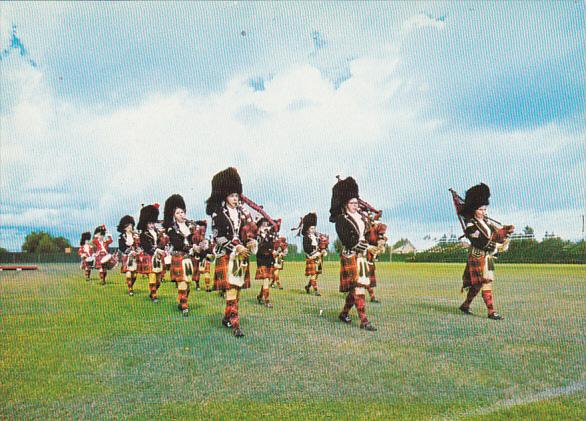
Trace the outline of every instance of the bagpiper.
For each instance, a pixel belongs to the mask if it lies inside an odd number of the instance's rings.
[[[166,200],[164,208],[164,225],[172,247],[171,272],[171,280],[176,282],[178,293],[178,308],[184,316],[188,316],[189,311],[188,300],[194,269],[192,257],[199,250],[192,242],[192,234],[193,223],[186,218],[186,206],[183,197],[178,194],[174,194]]]
[[[257,243],[254,239],[254,222],[239,203],[242,187],[241,179],[236,169],[232,167],[215,174],[212,180],[212,192],[206,203],[206,212],[212,219],[212,228],[213,240],[216,246],[215,251],[216,256],[214,278],[214,288],[225,292],[226,305],[222,322],[223,326],[233,329],[233,333],[237,337],[245,336],[240,327],[238,307],[239,299],[241,290],[250,287],[249,255],[256,252]]]
[[[91,232],[84,232],[81,236],[80,243],[80,247],[78,253],[81,259],[80,269],[84,271],[87,282],[90,280],[91,271],[94,267],[95,256],[94,255],[94,249],[91,243]]]
[[[158,292],[164,272],[164,265],[163,261],[165,254],[164,247],[166,246],[159,241],[159,233],[156,226],[159,216],[159,203],[142,207],[137,228],[140,233],[140,246],[142,250],[138,259],[138,273],[148,276],[149,297],[153,303],[158,302]]]
[[[199,252],[195,253],[193,257],[194,271],[192,278],[196,285],[196,290],[200,291],[200,280],[203,275],[206,291],[211,293],[210,263],[213,258],[212,242],[206,240],[207,220],[199,220],[194,222],[195,226],[193,237],[193,243],[201,246]]]
[[[258,302],[266,307],[270,308],[274,305],[270,302],[269,295],[270,290],[269,285],[273,278],[275,256],[276,252],[274,248],[275,238],[269,222],[266,218],[262,218],[257,223],[259,231],[257,239],[258,243],[258,250],[256,254],[257,267],[255,277],[256,280],[262,281],[260,291],[256,298]]]
[[[282,290],[284,288],[280,282],[280,273],[284,268],[284,259],[288,253],[288,244],[286,238],[283,236],[279,236],[276,240],[274,245],[275,255],[274,253],[273,275],[270,286],[272,288],[277,287]]]
[[[305,276],[307,277],[308,282],[305,288],[306,293],[309,294],[312,287],[316,296],[320,296],[317,283],[319,275],[322,273],[323,263],[323,257],[327,254],[326,250],[320,247],[320,239],[316,233],[317,221],[317,213],[308,213],[302,218],[301,227],[301,233],[303,237],[303,247],[306,258]]]
[[[120,233],[118,243],[118,247],[119,251],[122,255],[121,273],[124,274],[128,290],[128,295],[133,297],[134,293],[133,288],[137,278],[137,271],[138,267],[137,260],[140,246],[138,233],[134,231],[135,225],[135,221],[133,217],[129,215],[126,215],[121,218],[117,227],[117,231]]]
[[[95,249],[95,266],[99,273],[102,285],[106,285],[107,270],[113,269],[117,263],[117,254],[111,254],[108,249],[110,244],[113,242],[111,234],[107,230],[105,225],[100,225],[94,231],[94,237],[92,241]]]
[[[346,302],[338,318],[345,323],[352,323],[348,312],[355,306],[361,322],[360,327],[371,332],[377,330],[368,320],[366,313],[365,295],[367,291],[366,288],[370,282],[368,275],[367,260],[366,255],[369,251],[374,253],[378,251],[376,247],[368,244],[366,237],[369,230],[369,220],[359,212],[359,191],[357,183],[352,177],[348,177],[333,186],[329,221],[335,224],[337,234],[343,246],[341,254],[340,286],[339,291],[347,293]]]
[[[508,238],[514,231],[514,225],[503,225],[487,216],[487,208],[489,204],[490,190],[486,184],[482,183],[472,187],[466,191],[464,202],[459,214],[464,218],[466,238],[470,241],[467,263],[463,276],[462,292],[467,289],[467,296],[464,302],[459,308],[463,313],[471,315],[470,306],[477,293],[482,291],[482,296],[488,311],[488,318],[494,320],[500,320],[504,318],[494,310],[492,287],[494,279],[494,255],[499,252],[508,250]]]

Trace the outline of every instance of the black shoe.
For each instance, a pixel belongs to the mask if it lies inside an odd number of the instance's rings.
[[[377,329],[369,322],[368,322],[365,324],[360,326],[362,330],[363,329],[369,331],[377,331]]]
[[[347,315],[340,314],[338,318],[343,322],[347,324],[350,324],[351,322],[351,318]]]
[[[223,318],[225,319],[222,319],[222,325],[227,328],[231,328],[232,326],[231,322],[227,319]]]
[[[469,315],[473,315],[473,313],[471,312],[469,308],[467,308],[462,305],[462,306],[459,307],[459,310],[463,312],[464,314]]]
[[[243,337],[244,335],[244,333],[238,328],[234,330],[234,336],[237,337]]]
[[[315,296],[321,296],[321,295],[317,290],[315,293]]]
[[[308,295],[310,292],[310,287],[309,286],[305,286],[305,290]]]
[[[189,310],[187,309],[183,309],[182,312],[183,317],[188,317],[189,315]]]
[[[283,290],[283,287],[281,286],[278,287],[279,290]]]
[[[263,305],[268,308],[272,308],[273,306],[273,304],[269,302],[267,302]]]
[[[133,296],[134,294],[134,292],[133,291],[129,291],[128,294],[129,296]]]
[[[499,314],[495,312],[495,313],[488,315],[488,318],[492,320],[503,320],[503,317]]]
[[[378,299],[374,298],[372,300],[371,298],[371,303],[380,303],[380,301]]]

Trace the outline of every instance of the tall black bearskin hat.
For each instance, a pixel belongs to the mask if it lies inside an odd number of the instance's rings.
[[[228,195],[235,193],[242,194],[242,186],[241,179],[235,167],[230,167],[216,174],[212,179],[212,190],[211,195],[206,202],[206,214],[211,216],[215,212],[216,212]]]
[[[94,236],[98,234],[101,234],[103,237],[106,233],[106,229],[105,225],[101,225],[97,227],[96,227],[94,231]]]
[[[317,226],[317,214],[312,212],[305,215],[302,219],[302,221],[301,234],[305,236],[307,233],[308,229],[312,226]]]
[[[182,196],[178,194],[173,194],[165,201],[164,212],[164,220],[163,225],[167,228],[173,226],[174,222],[174,214],[177,208],[179,208],[186,211],[186,207],[185,202]]]
[[[351,176],[345,179],[341,179],[333,186],[329,222],[335,222],[336,218],[342,213],[345,205],[353,198],[359,198],[359,189],[357,183]]]
[[[460,214],[466,218],[472,217],[475,211],[480,207],[488,205],[490,196],[490,189],[486,184],[482,183],[472,187],[466,191],[465,197],[464,204],[460,212]]]
[[[121,218],[117,227],[117,231],[121,233],[125,231],[126,226],[131,225],[135,226],[135,221],[133,217],[129,215],[126,215]]]
[[[85,242],[91,240],[91,233],[89,232],[85,232],[81,234],[80,246],[86,245],[85,244]]]
[[[140,213],[139,217],[139,221],[137,225],[138,230],[142,231],[146,230],[149,223],[153,223],[158,221],[159,215],[159,209],[160,205],[156,202],[155,204],[142,207]]]

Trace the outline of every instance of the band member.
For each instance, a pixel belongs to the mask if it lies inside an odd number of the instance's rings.
[[[509,242],[508,237],[515,230],[512,225],[501,226],[498,222],[488,218],[486,214],[489,203],[490,191],[488,186],[482,183],[470,188],[466,193],[463,207],[459,212],[465,222],[465,236],[470,242],[467,264],[463,276],[463,284],[462,291],[467,290],[467,296],[465,302],[458,308],[466,314],[471,314],[470,305],[477,294],[482,290],[482,296],[488,310],[488,318],[494,320],[501,320],[502,316],[495,312],[493,303],[492,284],[494,277],[494,254],[500,251],[507,251]]]
[[[118,225],[117,229],[120,234],[119,237],[119,250],[122,255],[122,260],[121,273],[125,274],[126,283],[128,288],[129,297],[134,295],[133,287],[137,277],[137,271],[138,267],[137,263],[137,259],[139,251],[139,237],[138,233],[134,231],[135,221],[133,217],[129,215],[125,215],[121,219]]]
[[[159,240],[159,233],[156,226],[159,216],[159,203],[145,206],[141,209],[137,228],[140,232],[140,244],[142,251],[139,256],[138,261],[138,273],[148,276],[149,296],[153,303],[158,302],[157,292],[164,274],[164,265],[163,261],[165,254],[164,247]]]
[[[239,203],[239,197],[242,193],[242,186],[240,177],[235,168],[228,168],[214,175],[212,182],[212,190],[210,198],[206,202],[206,212],[212,219],[213,239],[216,245],[216,260],[214,278],[214,288],[226,291],[225,295],[226,303],[222,324],[226,327],[232,328],[235,336],[240,337],[244,336],[240,326],[238,306],[241,289],[250,288],[250,274],[248,258],[250,254],[256,252],[257,242],[253,239],[256,235],[254,222]]]
[[[177,283],[178,297],[178,307],[184,316],[188,316],[189,311],[188,306],[188,299],[194,268],[192,258],[194,254],[200,251],[198,246],[193,244],[192,222],[187,220],[186,215],[186,208],[184,200],[182,196],[178,194],[174,194],[167,199],[165,203],[164,214],[164,225],[172,247],[171,276],[171,280]]]
[[[91,271],[94,267],[94,262],[95,258],[94,253],[94,249],[91,244],[91,232],[85,232],[81,234],[80,247],[78,253],[81,259],[81,263],[80,268],[84,271],[87,282],[90,280]]]
[[[105,225],[101,225],[96,228],[94,232],[94,237],[92,241],[95,249],[95,266],[99,273],[102,285],[106,285],[107,270],[113,269],[117,263],[117,255],[109,253],[108,247],[112,242],[112,236],[106,229]]]
[[[319,237],[316,235],[317,217],[316,213],[309,213],[302,218],[301,234],[303,235],[303,247],[306,257],[306,264],[305,275],[308,279],[308,283],[305,287],[305,291],[309,294],[312,287],[316,296],[320,296],[317,283],[318,277],[322,272],[323,262],[323,258],[327,253],[324,249],[320,249]]]
[[[200,281],[203,276],[206,293],[212,291],[210,270],[213,259],[213,247],[212,242],[206,241],[207,247],[201,247],[201,251],[194,256],[194,267],[195,265],[193,279],[196,283],[196,289],[200,291]],[[198,240],[194,243],[202,243],[205,239],[205,235],[207,227],[207,220],[200,220],[195,222]]]
[[[288,251],[288,245],[285,237],[280,236],[275,242],[275,248],[273,270],[273,277],[270,285],[273,289],[276,283],[277,287],[282,290],[283,288],[280,282],[280,271],[284,269],[284,259],[287,255]]]
[[[274,248],[274,235],[268,220],[263,218],[257,222],[259,230],[258,241],[258,250],[256,254],[257,268],[255,278],[257,280],[261,280],[262,282],[259,294],[257,297],[258,302],[266,307],[271,308],[273,306],[269,299],[269,285],[273,277],[273,267],[275,260],[275,256],[276,252]]]
[[[335,223],[336,231],[343,246],[341,254],[340,291],[348,293],[344,307],[338,318],[345,323],[352,323],[348,313],[354,305],[361,321],[360,328],[373,332],[377,329],[367,320],[365,299],[366,289],[370,282],[368,275],[366,253],[370,251],[374,254],[377,250],[375,246],[369,245],[366,239],[366,235],[369,229],[369,220],[358,212],[359,206],[359,195],[358,186],[353,178],[349,177],[344,180],[339,180],[332,190],[332,196],[330,212],[330,222]]]

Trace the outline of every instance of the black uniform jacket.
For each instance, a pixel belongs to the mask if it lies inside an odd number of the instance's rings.
[[[259,236],[258,250],[256,255],[257,259],[257,266],[265,266],[269,267],[274,265],[274,258],[273,254],[274,246],[274,239],[272,235],[269,234],[264,236]]]
[[[352,218],[344,212],[336,217],[335,225],[337,234],[344,247],[344,252],[349,255],[351,252],[362,253],[367,249],[368,244],[365,240],[359,241],[360,235],[358,226]],[[364,216],[362,218],[365,224],[365,232],[363,233],[364,237],[369,228],[369,222]]]
[[[143,230],[140,235],[140,243],[141,247],[146,254],[150,255],[154,255],[157,248],[157,238],[153,238],[149,230]]]
[[[167,228],[167,234],[174,251],[178,252],[182,252],[189,253],[192,248],[192,239],[191,235],[186,236],[181,232],[177,223],[174,223],[171,227]]]
[[[217,211],[212,214],[212,233],[216,243],[216,255],[222,255],[226,253],[230,254],[236,245],[231,241],[235,238],[238,238],[239,232],[239,228],[237,231],[229,216],[228,210],[225,205],[217,209]],[[242,223],[244,216],[240,210],[237,210]]]
[[[132,246],[128,246],[126,242],[126,233],[122,233],[119,235],[118,244],[118,248],[121,253],[126,254],[130,253],[132,250]]]

